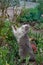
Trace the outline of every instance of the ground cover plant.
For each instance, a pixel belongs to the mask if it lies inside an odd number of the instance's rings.
[[[7,19],[4,23],[3,27],[1,27],[0,40],[0,64],[4,65],[2,64],[6,65],[6,63],[10,65],[15,65],[13,64],[17,65],[18,64],[20,59],[19,60],[18,49],[19,47],[15,38],[13,35],[12,30],[10,26],[10,23]],[[40,65],[43,61],[43,34],[41,33],[34,33],[30,27],[29,37],[36,38],[36,42],[38,50],[37,49],[36,60],[37,64],[39,64]],[[1,40],[2,38],[2,42]],[[28,63],[28,60],[27,61]]]

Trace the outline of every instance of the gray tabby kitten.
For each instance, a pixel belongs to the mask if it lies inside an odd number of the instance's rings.
[[[24,59],[29,56],[30,53],[30,59],[34,60],[33,59],[35,60],[35,58],[31,45],[29,41],[29,38],[27,34],[29,31],[29,27],[31,27],[27,24],[26,24],[24,25],[23,25],[19,28],[16,29],[12,26],[13,33],[17,40],[19,45],[19,54],[22,59]]]

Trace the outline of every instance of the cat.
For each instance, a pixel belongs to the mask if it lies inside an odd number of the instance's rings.
[[[19,47],[19,54],[22,59],[24,59],[30,55],[30,61],[33,60],[34,61],[35,60],[35,56],[32,49],[31,45],[29,41],[29,37],[27,33],[29,32],[29,30],[30,26],[27,24],[25,24],[20,27],[15,29],[13,25],[12,28],[13,33],[17,40]]]

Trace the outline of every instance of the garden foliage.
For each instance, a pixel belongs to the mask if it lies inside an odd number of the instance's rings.
[[[36,56],[36,60],[37,64],[41,65],[39,64],[43,63],[43,34],[41,33],[39,33],[33,32],[30,28],[29,37],[32,37],[36,39],[36,42],[35,40],[37,47],[37,54],[35,54]]]
[[[6,61],[9,65],[14,65],[14,64],[16,65],[18,63],[20,62],[17,60],[19,58],[18,49],[20,47],[18,46],[17,42],[14,36],[13,36],[12,30],[10,25],[11,25],[10,22],[8,20],[4,21],[4,24],[3,27],[1,27],[1,34],[0,34],[0,39],[2,39],[2,41],[0,40],[0,43],[1,45],[0,45],[0,65],[6,65]],[[40,52],[43,51],[43,35],[38,33],[35,33],[30,29],[30,32],[28,33],[29,34],[29,37],[33,37],[33,38],[36,38],[36,44],[37,44],[37,48],[39,49],[37,50],[37,54],[36,54],[36,60],[39,65],[41,63],[43,62],[43,52]],[[42,50],[40,51],[40,50]]]
[[[3,39],[3,41],[0,40],[0,45],[1,43],[0,50],[0,65],[6,65],[6,62],[10,64],[10,65],[14,65],[15,58],[16,58],[20,57],[18,55],[18,45],[16,40],[14,36],[13,35],[12,30],[10,25],[11,25],[9,21],[7,20],[5,21],[4,22],[3,28],[2,26],[1,28],[0,39]],[[3,43],[2,44],[2,42],[3,42]],[[4,49],[4,47],[5,47],[5,48]],[[6,50],[6,48],[7,48],[7,49]]]
[[[17,17],[17,21],[22,22],[20,23],[25,22],[29,22],[32,21],[30,22],[35,21],[39,21],[40,17],[40,15],[41,15],[39,10],[37,9],[39,8],[34,8],[26,9],[24,8],[21,13],[20,16]]]

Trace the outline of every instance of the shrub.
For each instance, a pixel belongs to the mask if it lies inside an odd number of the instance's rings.
[[[40,17],[40,22],[42,22],[43,24],[43,17]]]
[[[34,21],[38,21],[40,17],[40,13],[38,9],[39,8],[33,8],[35,9],[32,8],[30,9],[23,9],[20,15],[20,16],[17,17],[17,21],[22,22],[20,23],[25,22]]]
[[[7,55],[7,57],[3,57],[3,58],[6,58],[6,61],[1,64],[0,65],[5,65],[5,63],[7,61],[10,65],[14,65],[14,59],[20,56],[18,55],[18,45],[17,42],[14,36],[13,36],[12,30],[10,25],[11,25],[10,21],[7,20],[5,21],[4,21],[4,24],[3,27],[1,28],[1,33],[0,34],[1,34],[1,38],[3,38],[3,41],[2,42],[4,41],[4,44],[3,44],[4,46],[6,46],[6,44],[7,44],[8,50],[10,52],[8,54],[6,54]],[[5,49],[5,51],[3,53],[4,54],[6,52],[7,53],[7,50]],[[2,59],[0,61],[2,61]],[[3,48],[3,45],[2,48]],[[7,42],[7,43],[6,43]],[[5,45],[4,44],[5,44]],[[1,52],[1,51],[0,52]]]
[[[40,5],[39,4],[39,9],[41,12],[42,14],[43,12],[43,0],[37,0]]]

